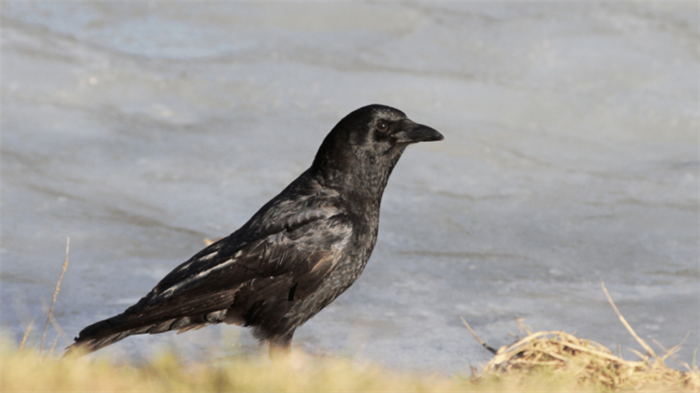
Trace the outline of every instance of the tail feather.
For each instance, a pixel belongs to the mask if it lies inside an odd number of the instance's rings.
[[[140,324],[136,321],[130,320],[123,314],[98,322],[83,329],[75,339],[75,343],[66,348],[65,357],[85,355],[115,343],[131,335],[164,333],[173,330],[177,330],[178,334],[186,331],[199,329],[208,325],[227,321],[226,316],[228,309],[214,312],[191,316],[186,316],[155,322],[151,321]]]

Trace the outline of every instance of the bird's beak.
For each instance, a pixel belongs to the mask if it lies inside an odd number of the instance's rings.
[[[408,119],[406,119],[401,122],[402,124],[401,131],[394,134],[394,136],[398,143],[412,143],[434,141],[439,141],[444,139],[444,136],[436,130],[427,126],[415,123]]]

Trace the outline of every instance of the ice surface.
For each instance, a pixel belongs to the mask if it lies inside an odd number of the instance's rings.
[[[462,315],[492,347],[511,343],[517,317],[538,330],[564,329],[613,347],[637,348],[605,300],[599,284],[603,279],[621,310],[641,337],[672,347],[692,332],[677,357],[689,362],[699,342],[698,127],[698,5],[693,3],[518,4],[514,3],[267,4],[5,3],[2,9],[2,328],[18,340],[31,319],[42,316],[42,303],[48,303],[61,268],[66,236],[71,238],[70,264],[56,306],[55,317],[70,338],[88,324],[120,312],[150,290],[163,275],[202,248],[204,239],[228,235],[309,165],[322,139],[342,116],[365,104],[382,103],[402,109],[415,121],[433,126],[445,135],[446,141],[409,147],[395,170],[384,198],[378,245],[363,276],[344,295],[296,332],[295,345],[308,351],[370,359],[391,366],[459,372],[490,357],[461,326]],[[256,348],[249,333],[236,327],[218,326],[178,336],[171,334],[131,338],[103,351],[119,356],[148,357],[159,346],[173,346],[198,358],[215,358]]]

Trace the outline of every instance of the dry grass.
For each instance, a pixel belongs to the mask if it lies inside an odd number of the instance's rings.
[[[700,390],[700,375],[697,368],[680,371],[667,367],[662,358],[652,358],[642,355],[643,359],[638,361],[626,360],[614,355],[609,349],[598,343],[588,340],[582,339],[561,331],[544,331],[533,333],[511,345],[501,348],[494,357],[484,368],[480,378],[502,378],[526,381],[534,376],[546,375],[554,381],[562,379],[570,380],[575,378],[578,388],[599,391],[631,390],[636,391],[689,391],[696,392]]]
[[[5,392],[35,392],[58,391],[85,392],[155,392],[166,391],[170,392],[273,391],[285,392],[310,391],[418,391],[422,392],[455,390],[459,385],[460,381],[443,378],[429,378],[409,375],[389,374],[374,366],[357,364],[337,359],[313,359],[297,353],[288,366],[274,366],[264,357],[235,359],[218,363],[186,365],[172,354],[163,354],[147,364],[136,366],[102,358],[92,362],[84,359],[71,360],[45,359],[42,363],[36,353],[4,352],[2,356],[3,363],[0,378],[0,391]]]
[[[546,375],[553,381],[566,380],[575,380],[577,388],[598,391],[700,391],[700,373],[696,365],[691,366],[686,363],[678,361],[686,370],[682,371],[668,368],[664,361],[680,349],[680,344],[666,351],[661,357],[643,340],[639,337],[617,308],[603,283],[600,284],[608,300],[622,323],[645,351],[645,354],[633,350],[640,359],[636,361],[626,360],[613,354],[608,348],[596,342],[579,338],[562,331],[544,331],[533,333],[518,321],[521,329],[527,331],[527,336],[508,346],[501,347],[477,378],[482,380],[493,379],[519,380],[524,384],[534,377],[539,379]],[[478,337],[465,320],[465,325],[478,341],[487,349],[493,350]]]
[[[53,318],[53,310],[58,294],[60,290],[60,285],[68,266],[69,250],[69,246],[70,238],[66,238],[67,241],[66,246],[66,253],[65,258],[63,264],[62,271],[57,282],[52,300],[51,305],[47,314],[47,318],[45,328],[43,333],[39,351],[40,357],[43,353],[44,343],[49,326]],[[52,352],[55,347],[57,339],[52,346],[50,352]]]
[[[660,363],[631,362],[620,359],[598,344],[583,340],[563,332],[537,332],[510,346],[502,347],[481,373],[468,377],[424,374],[413,372],[388,371],[376,365],[359,363],[344,359],[311,357],[296,350],[288,365],[274,365],[265,356],[227,359],[215,362],[187,364],[173,354],[164,354],[145,364],[138,365],[101,358],[91,361],[86,358],[61,360],[54,357],[39,357],[36,350],[19,352],[10,344],[4,344],[0,357],[0,392],[57,392],[61,391],[82,392],[240,392],[362,392],[366,391],[437,392],[463,391],[468,392],[524,392],[531,391],[554,392],[649,391],[677,391],[698,392],[698,370],[683,372],[669,369]]]

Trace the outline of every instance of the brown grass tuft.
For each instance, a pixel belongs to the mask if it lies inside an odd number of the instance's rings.
[[[500,348],[495,356],[484,368],[481,377],[494,376],[500,379],[519,379],[524,380],[538,374],[547,374],[554,380],[564,377],[569,379],[574,378],[580,387],[596,390],[679,390],[696,391],[700,390],[700,375],[697,368],[681,371],[667,367],[662,358],[647,358],[637,361],[626,360],[614,355],[608,348],[596,342],[579,338],[562,331],[544,331],[533,333],[511,345]]]
[[[542,331],[533,333],[519,321],[519,326],[527,332],[527,336],[508,346],[501,347],[492,359],[477,376],[477,380],[492,379],[514,381],[520,386],[526,385],[531,378],[548,379],[554,381],[573,380],[579,388],[597,391],[639,390],[668,391],[700,391],[700,373],[697,367],[680,362],[686,370],[680,371],[666,367],[665,360],[676,352],[681,346],[673,347],[662,356],[658,355],[648,344],[637,335],[616,307],[605,286],[601,283],[604,292],[612,307],[625,327],[646,352],[645,354],[633,350],[641,359],[636,361],[626,360],[613,354],[611,350],[596,342],[580,338],[562,331]],[[465,324],[477,341],[485,347],[489,348],[474,332],[465,320]]]

